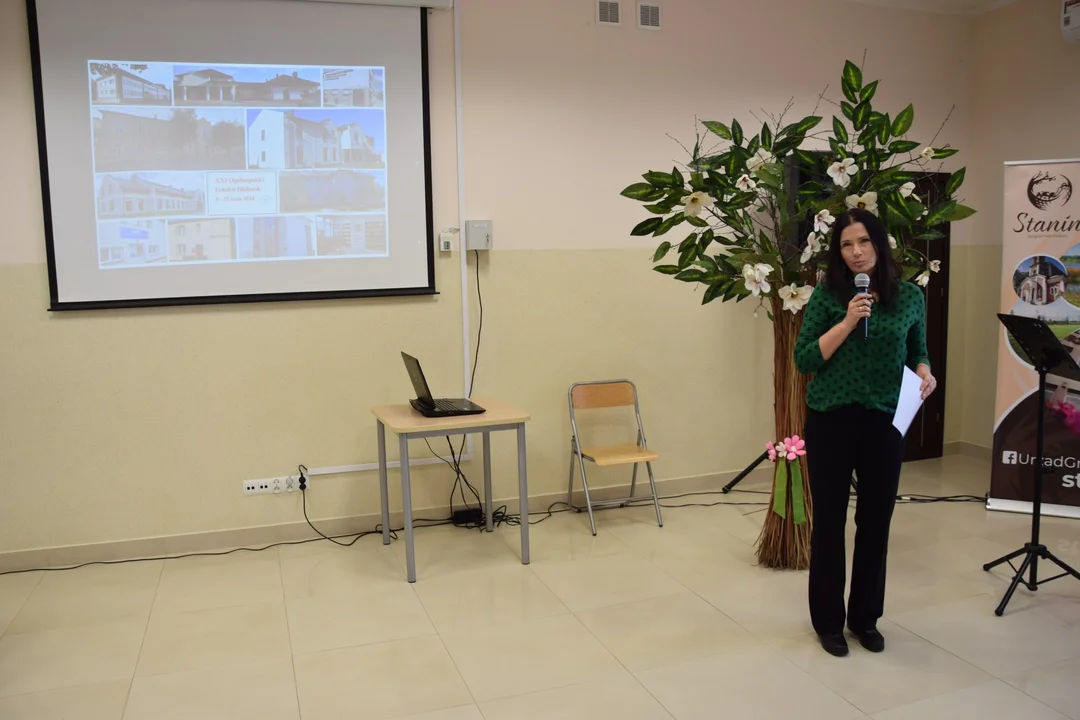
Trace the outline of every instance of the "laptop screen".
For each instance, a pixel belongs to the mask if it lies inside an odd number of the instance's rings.
[[[419,362],[416,358],[402,352],[401,354],[418,400],[426,405],[433,406],[434,402]]]

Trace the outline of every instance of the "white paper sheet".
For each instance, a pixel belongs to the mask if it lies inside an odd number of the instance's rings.
[[[905,436],[922,403],[921,392],[922,379],[909,368],[905,367],[896,411],[894,415],[893,425],[900,431],[901,435]]]

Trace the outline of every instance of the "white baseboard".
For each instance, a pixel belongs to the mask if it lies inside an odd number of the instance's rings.
[[[73,566],[85,563],[175,556],[240,548],[255,548],[277,543],[314,539],[318,537],[303,520],[289,523],[89,544],[53,547],[0,553],[0,572]],[[657,493],[662,496],[694,492],[717,492],[736,476],[737,471],[697,476],[657,480]],[[326,535],[345,535],[374,530],[382,520],[377,512],[358,516],[313,519],[314,524]],[[768,489],[772,478],[772,464],[764,463],[741,482],[739,488]],[[529,497],[529,511],[533,513],[543,512],[554,503],[567,499],[564,492]],[[590,488],[591,497],[596,501],[626,496],[628,486]],[[445,517],[448,509],[444,507],[414,508],[413,517]],[[507,513],[516,514],[519,509],[518,497],[493,499],[493,507],[507,506]],[[584,499],[579,480],[573,501],[576,506],[584,506]],[[636,494],[648,493],[648,479],[639,477]],[[402,512],[393,512],[391,516],[391,526],[396,528],[402,525]]]
[[[963,441],[958,441],[944,444],[944,455],[961,455],[988,462],[992,460],[992,448],[987,447]]]

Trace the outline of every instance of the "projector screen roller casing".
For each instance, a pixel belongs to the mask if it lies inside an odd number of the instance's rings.
[[[280,0],[27,0],[36,100],[52,310],[433,294],[435,290],[428,89],[426,10],[402,7]]]

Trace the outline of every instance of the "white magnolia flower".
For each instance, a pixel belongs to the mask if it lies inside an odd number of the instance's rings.
[[[908,182],[899,187],[899,191],[900,195],[905,198],[911,196],[916,186],[913,182]]]
[[[760,263],[755,265],[748,264],[744,265],[743,274],[744,283],[748,290],[755,296],[766,294],[770,292],[771,287],[767,279],[773,270],[770,265]]]
[[[801,263],[805,264],[807,262],[815,255],[822,251],[822,246],[820,236],[816,233],[813,232],[808,235],[807,241],[807,245],[802,254],[801,259]]]
[[[891,249],[897,249],[897,241],[892,235],[888,235],[887,237],[889,245]]]
[[[789,311],[793,314],[797,314],[809,301],[814,289],[811,285],[806,285],[799,287],[794,284],[782,287],[778,290],[778,294],[783,301],[783,309]]]
[[[929,270],[935,273],[940,272],[940,260],[933,260],[929,262]]]
[[[752,173],[764,164],[773,162],[774,158],[768,151],[761,147],[747,162],[747,169]]]
[[[820,211],[815,217],[814,226],[814,231],[819,234],[827,234],[830,230],[832,225],[835,221],[835,217],[833,217],[828,209]]]
[[[684,205],[683,214],[688,217],[698,217],[704,209],[714,207],[714,200],[708,195],[700,190],[680,199]]]
[[[878,196],[876,192],[869,191],[862,195],[849,195],[846,199],[847,206],[851,208],[862,208],[876,215],[878,214]]]
[[[929,284],[930,276],[928,272],[924,272],[915,278],[915,282],[921,287],[925,287]]]
[[[722,166],[719,169],[719,174],[724,175],[726,175],[727,171],[726,172],[726,167]]]
[[[842,187],[846,187],[850,182],[852,175],[859,171],[859,167],[855,163],[854,158],[846,158],[842,160],[835,162],[827,169],[827,173],[837,186]]]
[[[736,187],[742,192],[750,192],[756,189],[757,183],[747,175],[743,174],[736,183]]]
[[[920,155],[923,160],[928,160],[932,159],[935,151],[932,147],[928,146],[921,151]]]

